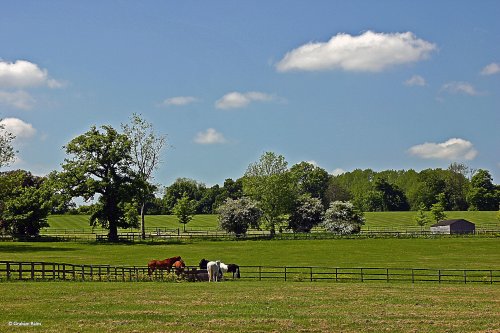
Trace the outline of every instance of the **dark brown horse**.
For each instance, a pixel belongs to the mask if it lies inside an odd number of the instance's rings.
[[[240,272],[239,265],[235,264],[227,264],[228,269],[227,272],[229,273],[233,273],[233,280],[236,276],[236,278],[240,278]]]
[[[207,269],[207,265],[209,261],[210,260],[208,260],[204,258],[200,260],[199,265],[200,269]]]
[[[182,257],[179,256],[175,257],[169,258],[162,260],[153,260],[149,262],[148,263],[148,275],[151,276],[152,274],[156,269],[161,270],[167,270],[167,272],[171,272],[170,271],[175,262],[180,261]]]

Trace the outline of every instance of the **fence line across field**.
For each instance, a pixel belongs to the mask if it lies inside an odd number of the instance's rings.
[[[350,268],[303,266],[240,266],[241,279],[263,281],[267,280],[298,281],[373,282],[405,282],[418,283],[423,282],[446,283],[478,283],[495,284],[500,282],[500,270],[494,269],[436,269],[414,268]],[[128,266],[90,265],[42,262],[0,261],[0,281],[21,280],[39,280],[43,281],[56,280],[91,281],[120,281],[124,282],[143,281],[173,281],[176,277],[173,273],[169,274],[164,271],[155,271],[152,276],[148,276],[148,269],[144,266]],[[227,274],[226,279],[232,279],[231,274]],[[185,267],[189,270],[196,267]]]

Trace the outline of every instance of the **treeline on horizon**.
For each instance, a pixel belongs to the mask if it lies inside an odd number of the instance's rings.
[[[409,170],[396,170],[374,171],[370,169],[358,169],[338,175],[331,175],[325,170],[306,162],[302,162],[292,166],[289,170],[292,180],[299,195],[307,195],[320,199],[324,207],[328,207],[329,203],[335,201],[351,201],[357,209],[367,212],[428,210],[436,203],[440,203],[447,211],[462,211],[469,210],[492,211],[499,209],[500,199],[500,186],[493,184],[490,172],[484,169],[472,170],[463,164],[453,163],[446,169],[426,169],[421,171]],[[238,199],[246,195],[243,190],[243,177],[234,180],[230,178],[225,180],[222,186],[217,184],[208,188],[204,183],[188,178],[179,178],[163,190],[161,196],[152,198],[146,205],[146,215],[159,215],[172,214],[174,205],[185,195],[195,202],[195,214],[215,214],[219,206],[228,198]],[[87,214],[90,210],[91,206],[82,206],[66,211],[78,214]],[[53,213],[67,213],[62,211]]]

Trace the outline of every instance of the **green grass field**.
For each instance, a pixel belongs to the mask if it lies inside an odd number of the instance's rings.
[[[197,265],[201,258],[219,259],[227,263],[233,262],[241,265],[286,266],[365,267],[459,269],[500,269],[500,243],[498,238],[475,238],[395,239],[385,239],[290,240],[201,241],[164,243],[108,244],[70,242],[54,243],[44,242],[38,243],[0,242],[0,257],[4,260],[57,262],[75,264],[101,264],[143,266],[151,259],[160,259],[180,255],[188,265]]]
[[[414,220],[415,212],[365,212],[366,224],[362,230],[391,230],[396,231],[417,230],[421,229],[416,224]],[[78,215],[51,215],[48,221],[50,226],[48,229],[52,231],[65,229],[69,231],[80,231],[91,232],[93,228],[89,227],[88,216]],[[488,229],[500,229],[500,221],[497,220],[496,211],[483,211],[479,212],[469,211],[460,212],[453,211],[445,213],[449,219],[463,218],[475,223],[477,228]],[[146,216],[146,226],[150,228],[159,227],[172,229],[183,228],[174,215],[154,215],[152,216]],[[188,230],[199,230],[214,229],[218,227],[217,215],[196,215],[186,226]],[[93,231],[103,231],[99,227]],[[44,230],[42,233],[48,231]]]
[[[259,282],[238,281],[231,283],[164,283],[150,282],[126,283],[44,282],[26,282],[0,283],[1,304],[0,319],[0,331],[5,332],[230,332],[494,332],[500,331],[500,287],[488,285],[387,284],[335,283]],[[8,324],[23,323],[37,326],[13,327]]]
[[[328,282],[258,281],[240,280],[221,283],[115,282],[39,282],[21,281],[0,283],[0,331],[73,332],[446,332],[500,332],[500,284],[472,284],[384,282],[357,283],[345,282]],[[459,269],[500,269],[500,245],[499,238],[469,237],[399,239],[395,238],[310,240],[172,241],[157,243],[112,244],[91,242],[0,242],[0,260],[57,262],[75,264],[105,264],[131,266],[145,266],[150,259],[161,259],[176,255],[181,255],[188,265],[197,265],[201,258],[218,259],[243,265],[286,266],[361,267]],[[367,227],[401,229],[414,224],[411,213],[367,213]],[[49,221],[52,228],[91,230],[85,216],[52,216]],[[497,212],[462,212],[448,217],[466,218],[480,225],[488,225]],[[173,216],[148,216],[146,225],[171,228],[181,227]],[[193,229],[214,228],[217,223],[215,215],[199,215],[187,227]],[[11,323],[32,324],[37,326],[15,327]]]

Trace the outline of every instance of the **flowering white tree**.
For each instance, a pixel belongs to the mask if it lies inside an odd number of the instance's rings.
[[[326,210],[323,225],[327,231],[340,234],[346,234],[359,233],[361,229],[361,226],[365,224],[365,220],[363,213],[354,208],[353,203],[341,201],[336,201],[331,203],[329,208]]]
[[[238,236],[246,234],[249,227],[258,227],[259,220],[262,215],[262,211],[258,207],[258,203],[255,201],[245,197],[238,199],[233,199],[229,198],[218,208],[219,220],[219,227],[228,232],[233,232]]]

